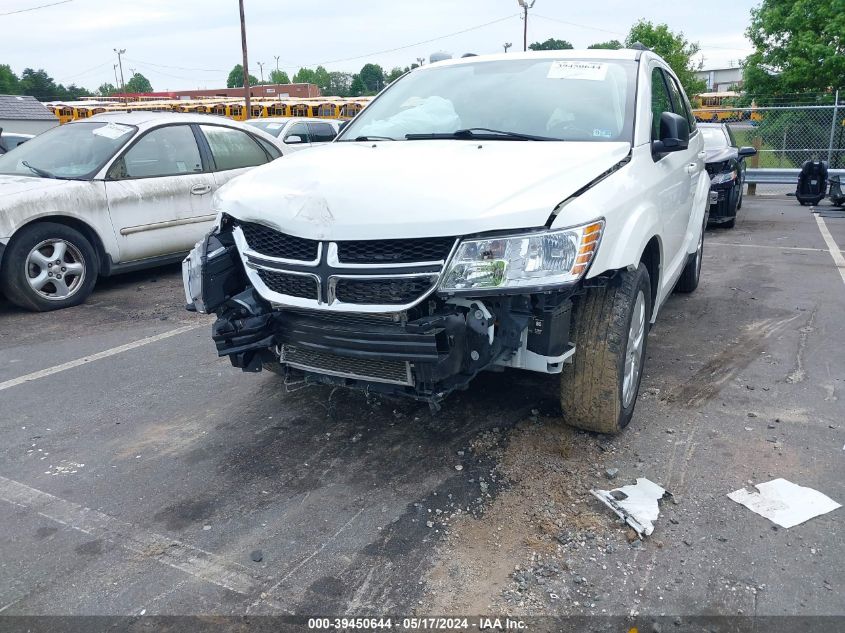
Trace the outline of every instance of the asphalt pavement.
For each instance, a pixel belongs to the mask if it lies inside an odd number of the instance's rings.
[[[845,615],[845,552],[842,508],[786,530],[726,498],[729,491],[781,477],[845,502],[845,346],[845,268],[838,268],[821,226],[838,248],[845,248],[845,218],[818,219],[790,198],[746,198],[735,229],[707,231],[701,287],[692,296],[673,295],[649,336],[648,362],[635,417],[623,434],[611,439],[560,428],[554,378],[523,372],[487,373],[433,414],[427,406],[375,398],[344,389],[288,384],[270,373],[244,374],[215,356],[209,317],[185,312],[178,266],[102,280],[85,306],[38,315],[0,304],[0,615],[277,614],[339,615],[432,613],[602,614]],[[641,543],[589,494],[589,488],[631,483],[645,476],[673,492],[674,502],[663,502],[654,533]],[[611,484],[608,467],[620,471]]]

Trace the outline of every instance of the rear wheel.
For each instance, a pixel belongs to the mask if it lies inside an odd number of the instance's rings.
[[[81,233],[70,227],[58,223],[43,222],[26,226],[14,236],[4,256],[4,263],[0,276],[0,286],[9,300],[21,307],[35,311],[49,311],[77,305],[83,302],[92,291],[99,272],[99,264],[95,249]]]
[[[641,379],[652,309],[650,279],[645,265],[641,263],[635,271],[623,270],[604,287],[592,288],[577,301],[574,312],[574,339],[576,350],[572,363],[565,365],[561,376],[561,400],[565,424],[590,431],[611,434],[619,433],[631,420],[636,402]]]

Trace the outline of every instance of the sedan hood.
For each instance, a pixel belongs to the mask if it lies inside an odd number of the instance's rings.
[[[737,148],[731,147],[721,147],[723,148],[709,149],[706,150],[705,163],[717,163],[729,160],[738,156],[738,152]]]
[[[12,201],[11,197],[29,192],[33,195],[37,193],[38,195],[49,190],[66,185],[71,181],[47,178],[43,178],[36,176],[31,177],[15,175],[4,175],[0,174],[0,209],[6,206],[4,203]]]
[[[544,226],[556,206],[626,157],[630,151],[629,143],[585,142],[424,140],[387,142],[339,142],[284,157],[237,178],[221,189],[215,199],[215,208],[241,220],[260,222],[295,236],[325,240],[378,239],[465,235],[494,230],[516,230]]]

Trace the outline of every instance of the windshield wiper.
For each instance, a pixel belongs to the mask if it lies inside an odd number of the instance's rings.
[[[359,136],[355,138],[349,140],[353,140],[357,142],[368,141],[384,140],[389,141],[395,141],[396,139],[392,137],[385,136],[371,135],[365,135],[363,136]]]
[[[28,161],[24,160],[22,164],[29,169],[38,176],[46,178],[56,179],[57,177],[52,173],[40,168],[31,165]]]
[[[410,140],[443,139],[482,139],[489,140],[504,139],[521,140],[544,141],[557,141],[563,139],[526,134],[518,132],[498,130],[494,129],[479,127],[461,129],[448,133],[432,133],[406,134],[405,139]]]

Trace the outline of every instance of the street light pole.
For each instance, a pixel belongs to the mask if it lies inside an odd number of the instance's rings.
[[[524,38],[524,45],[523,50],[526,51],[528,47],[527,42],[528,37],[527,36],[528,14],[529,9],[533,8],[536,0],[517,0],[519,5],[523,10],[524,32],[523,34]]]
[[[507,53],[509,48],[512,47],[512,43],[508,42],[507,42],[503,44],[504,52]]]
[[[242,52],[243,56],[243,75],[244,97],[246,113],[247,119],[251,115],[250,92],[249,84],[248,61],[247,44],[244,11],[244,0],[239,1]]]
[[[279,64],[280,56],[276,55],[274,57],[276,61],[276,66],[277,76],[278,74],[280,69],[279,68]]]
[[[264,63],[262,62],[256,62],[260,69],[261,82],[263,83],[264,82],[263,67]]]
[[[420,67],[423,66],[425,59],[424,57],[417,57],[416,60]]]
[[[126,53],[126,49],[117,49],[113,49],[116,53],[118,57],[118,64],[120,71],[120,75],[121,91],[124,95],[124,101],[128,103],[128,97],[126,96],[125,89],[124,77],[123,73],[121,55]]]

